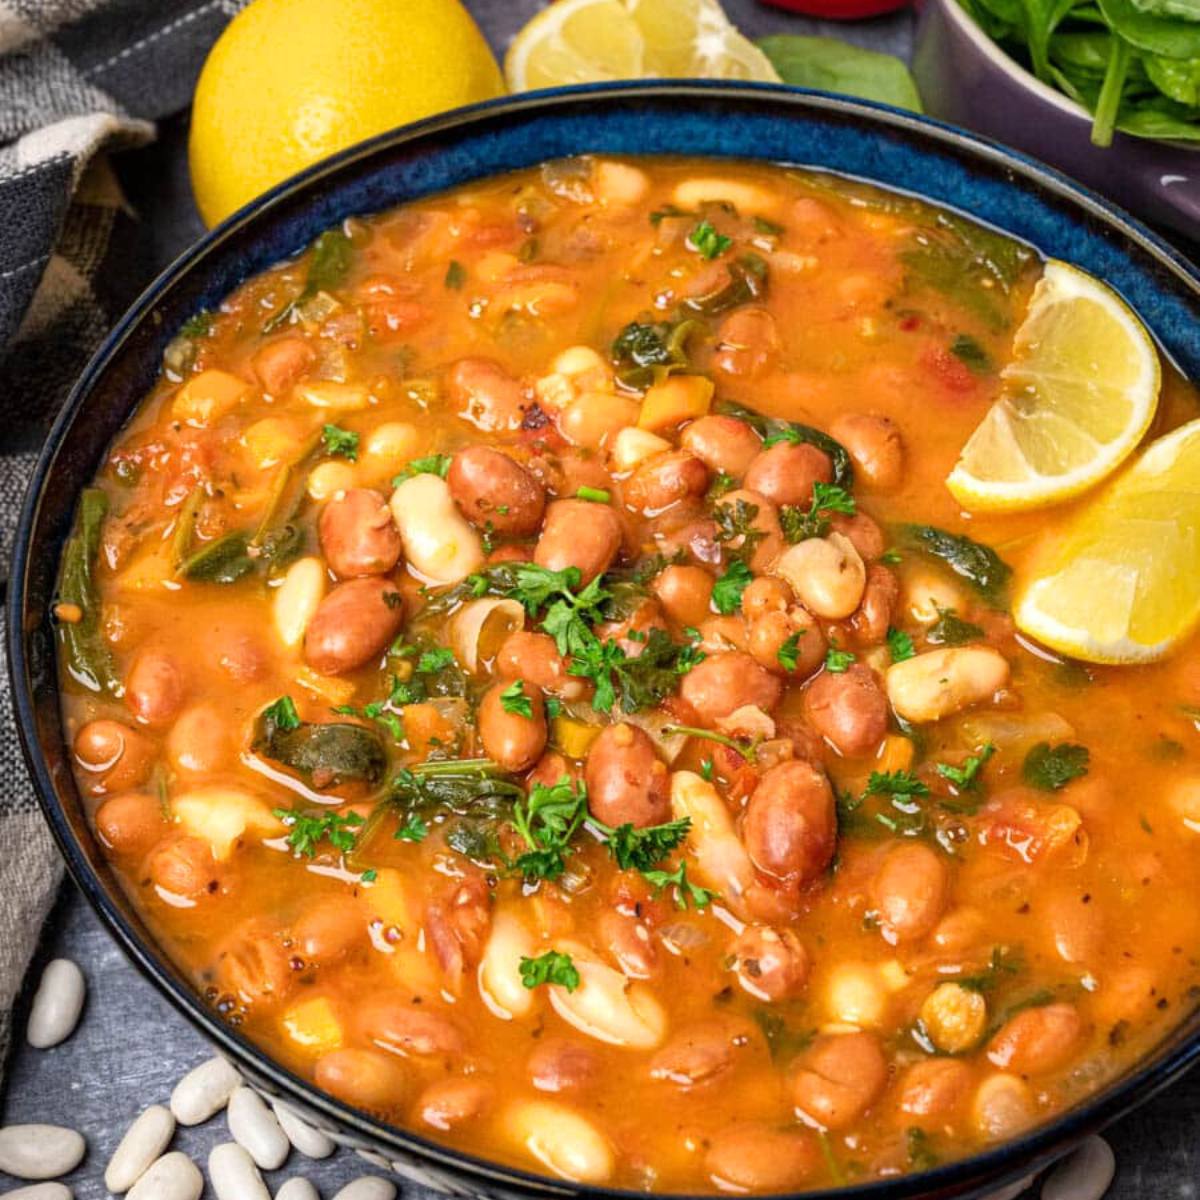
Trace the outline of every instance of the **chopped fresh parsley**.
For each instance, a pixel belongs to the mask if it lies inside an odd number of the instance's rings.
[[[410,813],[405,822],[396,832],[394,836],[396,839],[413,843],[418,843],[422,841],[429,835],[429,825],[417,813]]]
[[[552,786],[536,783],[528,794],[513,805],[511,822],[529,849],[517,858],[515,866],[527,880],[558,879],[565,869],[565,861],[570,852],[570,843],[587,815],[586,788],[582,782],[574,782],[565,774]]]
[[[570,956],[561,952],[550,950],[535,958],[524,956],[520,959],[519,967],[523,985],[530,989],[547,984],[562,986],[568,991],[573,991],[580,985],[580,975]]]
[[[926,631],[926,640],[929,644],[955,646],[982,639],[985,631],[979,626],[957,616],[953,609],[938,608],[938,618]]]
[[[987,374],[991,369],[991,359],[984,347],[973,337],[967,334],[958,334],[951,343],[949,351],[975,374]]]
[[[287,731],[299,728],[301,722],[293,700],[289,695],[284,695],[265,708],[261,714],[264,721],[269,722],[274,729],[282,731]]]
[[[780,523],[787,540],[792,543],[823,536],[829,529],[828,513],[855,515],[856,504],[851,494],[844,488],[836,484],[817,481],[813,487],[813,495],[808,511],[787,504],[780,511]]]
[[[799,662],[799,639],[808,631],[804,630],[797,630],[790,635],[778,649],[776,653],[777,660],[784,669],[789,672],[796,672]]]
[[[758,542],[765,536],[765,532],[755,528],[753,523],[759,512],[759,506],[740,498],[732,503],[719,503],[714,506],[712,514],[716,526],[715,541],[724,544],[738,543],[736,554],[739,559],[749,558]]]
[[[356,432],[345,430],[334,424],[327,423],[323,425],[322,436],[322,441],[326,454],[343,457],[352,462],[357,461],[360,439],[360,435]]]
[[[592,707],[598,711],[609,711],[615,704],[619,693],[622,710],[629,713],[655,706],[675,690],[680,676],[702,661],[704,654],[693,644],[681,645],[673,642],[665,631],[655,627],[646,635],[640,654],[634,657],[627,655],[619,643],[613,640],[600,641],[588,631],[588,640],[576,650],[568,669],[571,674],[591,679],[596,688]]]
[[[690,907],[702,909],[708,906],[713,900],[715,893],[691,882],[687,875],[686,862],[680,861],[674,871],[656,870],[647,870],[642,872],[644,878],[654,887],[656,896],[669,887],[674,888],[674,898],[676,906],[683,909]]]
[[[1028,785],[1047,791],[1059,790],[1075,779],[1086,775],[1089,767],[1090,753],[1084,745],[1062,743],[1052,748],[1048,742],[1042,742],[1030,749],[1023,763],[1023,776]]]
[[[293,809],[275,808],[272,813],[288,827],[287,841],[295,855],[311,858],[315,857],[320,843],[324,841],[344,855],[354,848],[356,835],[353,830],[364,823],[364,818],[356,812],[342,814],[335,812],[324,812],[317,814],[306,814]]]
[[[1005,946],[996,946],[992,948],[989,965],[979,972],[957,977],[954,981],[963,989],[974,992],[985,993],[995,990],[1003,981],[1005,976],[1019,974],[1024,968],[1025,964],[1023,954],[1020,948],[1012,950]]]
[[[467,273],[462,263],[456,260],[451,260],[448,264],[444,279],[444,287],[453,290],[460,290],[466,281]]]
[[[410,461],[402,472],[395,476],[392,482],[393,486],[397,486],[402,482],[421,474],[432,474],[444,479],[448,473],[451,463],[451,455],[434,454],[415,459]]]
[[[704,259],[711,260],[717,257],[732,245],[732,238],[719,234],[709,221],[705,220],[697,224],[691,232],[688,239],[690,246],[696,250]]]
[[[611,493],[605,489],[601,489],[588,486],[580,486],[576,494],[577,498],[595,503],[606,504],[610,503],[611,499]]]
[[[706,781],[712,782],[714,771],[714,763],[712,757],[701,760],[700,767],[700,775]]]
[[[544,701],[544,705],[546,716],[548,720],[553,720],[561,714],[563,707],[562,701],[558,698],[553,696],[547,696]]]
[[[447,647],[436,646],[421,652],[414,670],[417,675],[437,674],[453,666],[456,662],[454,652]]]
[[[904,770],[887,772],[871,771],[866,788],[866,795],[916,796],[921,797],[929,795],[929,788],[914,773]]]
[[[889,628],[886,636],[892,663],[898,663],[914,657],[916,653],[911,635],[901,630],[894,628]]]
[[[931,1136],[918,1125],[907,1128],[906,1136],[907,1164],[911,1170],[918,1172],[931,1170],[939,1164],[940,1158],[933,1149]]]
[[[706,496],[710,501],[718,499],[737,487],[737,480],[727,472],[722,470],[717,472],[709,486]]]
[[[736,612],[741,608],[742,595],[754,578],[748,566],[740,560],[734,560],[725,572],[717,579],[712,592],[712,601],[718,612],[727,616]]]
[[[826,670],[832,673],[844,673],[856,660],[856,655],[852,652],[832,647],[827,652],[825,663]]]
[[[887,565],[897,565],[903,561],[902,555],[899,550],[893,548],[889,548],[879,557],[879,563]]]
[[[789,1027],[784,1017],[765,1008],[758,1008],[751,1014],[763,1033],[772,1060],[783,1063],[790,1063],[801,1053],[809,1048],[816,1039],[817,1033],[816,1029],[796,1031]]]
[[[682,818],[662,825],[637,828],[628,823],[611,830],[605,840],[605,845],[620,868],[637,870],[644,873],[653,869],[684,841],[691,827],[690,818]]]
[[[377,871],[372,868],[366,870],[361,873],[360,878],[361,881],[367,883],[374,883],[377,879]]]
[[[519,679],[514,681],[500,692],[500,698],[501,706],[504,712],[532,720],[533,713],[532,698],[525,694],[523,681]]]
[[[211,330],[215,319],[214,314],[207,310],[201,309],[188,318],[179,329],[179,337],[195,339],[206,337]]]
[[[996,747],[990,742],[984,745],[977,754],[968,757],[960,767],[938,762],[935,766],[938,773],[961,791],[973,791],[979,787],[979,774],[983,767],[995,753]]]
[[[752,220],[753,227],[757,233],[767,236],[777,237],[782,235],[786,231],[782,225],[761,216],[754,216]]]

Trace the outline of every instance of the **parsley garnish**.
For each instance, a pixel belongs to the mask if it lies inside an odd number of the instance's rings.
[[[300,726],[301,722],[294,703],[290,696],[284,695],[263,710],[262,715],[263,719],[271,724],[274,729],[284,731],[294,730]]]
[[[455,655],[448,647],[435,647],[422,651],[414,669],[416,674],[436,674],[455,664]]]
[[[964,620],[957,616],[953,609],[938,609],[938,619],[926,630],[926,640],[929,644],[955,646],[982,639],[985,631],[979,626]]]
[[[524,956],[520,959],[519,967],[523,985],[530,989],[546,984],[562,986],[569,992],[574,991],[580,984],[579,972],[569,955],[551,950],[535,958]]]
[[[623,869],[634,869],[644,873],[651,870],[684,841],[691,827],[690,819],[685,817],[662,825],[637,828],[627,823],[609,831],[604,843],[619,867]]]
[[[334,424],[325,423],[323,427],[322,434],[322,440],[326,453],[332,456],[341,456],[352,462],[357,461],[360,439],[360,435],[356,432],[345,430]]]
[[[532,699],[525,694],[523,681],[519,679],[513,682],[500,693],[500,703],[504,712],[532,719],[533,713]]]
[[[971,756],[959,767],[943,763],[936,763],[936,769],[939,774],[960,790],[973,791],[979,787],[979,772],[995,753],[996,747],[991,743],[986,743],[977,754]]]
[[[853,652],[842,650],[833,647],[828,650],[825,661],[825,669],[832,673],[844,673],[856,660],[856,656]]]
[[[563,775],[554,786],[535,784],[526,797],[516,802],[512,812],[512,824],[530,849],[516,860],[515,866],[527,880],[556,879],[563,874],[571,840],[584,821],[587,811],[585,786]]]
[[[803,630],[797,630],[791,634],[779,648],[776,653],[777,660],[786,671],[793,672],[797,670],[799,661],[799,639],[807,631]]]
[[[934,1152],[929,1134],[918,1126],[908,1127],[906,1134],[907,1158],[908,1166],[914,1171],[925,1171],[933,1169],[940,1161],[938,1155]]]
[[[707,491],[706,495],[709,500],[715,500],[737,487],[737,479],[721,469],[714,477]]]
[[[889,628],[887,634],[887,642],[891,658],[893,663],[901,662],[914,657],[916,652],[914,646],[912,637],[906,632],[893,628]]]
[[[429,825],[416,813],[410,813],[405,822],[394,834],[395,839],[416,843],[422,842],[429,832]]]
[[[885,794],[895,796],[927,796],[930,790],[914,773],[904,770],[888,772],[870,772],[865,794],[870,795]]]
[[[1074,779],[1084,776],[1088,771],[1090,755],[1086,747],[1078,744],[1062,743],[1053,748],[1046,741],[1034,746],[1028,753],[1023,763],[1023,776],[1028,785],[1047,791],[1058,791]]]
[[[759,512],[759,506],[740,498],[732,503],[721,503],[714,506],[712,514],[716,526],[715,541],[724,545],[738,540],[737,558],[749,558],[757,544],[765,535],[764,531],[754,528],[753,523]]]
[[[789,543],[795,543],[815,537],[821,537],[828,532],[830,522],[827,513],[854,515],[856,511],[856,504],[850,493],[839,485],[819,481],[814,483],[812,499],[808,511],[789,505],[782,507],[779,515],[781,527]]]
[[[577,489],[576,497],[580,499],[596,503],[607,504],[611,502],[611,493],[605,489],[601,489],[588,486],[582,486]]]
[[[953,980],[960,987],[971,992],[986,993],[992,991],[999,985],[1005,975],[1018,974],[1025,966],[1023,955],[1020,949],[1011,950],[1003,946],[996,946],[992,949],[989,965],[978,973],[960,976]]]
[[[951,341],[950,352],[969,368],[973,374],[987,374],[991,369],[991,360],[986,350],[975,338],[967,334],[959,334]]]
[[[680,861],[674,871],[656,870],[647,870],[642,872],[643,877],[654,887],[656,896],[668,887],[673,887],[676,907],[683,909],[694,907],[699,910],[707,907],[713,900],[715,893],[691,882],[687,875],[686,862]]]
[[[712,782],[714,771],[714,763],[712,757],[701,760],[700,767],[700,775],[706,781]]]
[[[741,608],[742,595],[753,579],[750,569],[744,562],[735,559],[717,580],[712,590],[712,601],[718,612],[727,616],[736,612]]]
[[[729,248],[732,243],[732,239],[717,232],[710,222],[703,220],[691,231],[688,240],[690,245],[706,260],[712,260]]]
[[[432,474],[444,479],[448,473],[451,463],[451,456],[436,454],[431,455],[411,460],[402,472],[395,476],[392,482],[393,486],[397,486],[402,482],[423,473]]]
[[[272,813],[289,828],[287,840],[295,855],[313,858],[317,853],[319,843],[324,839],[335,849],[344,854],[353,849],[357,838],[352,829],[364,823],[364,818],[356,812],[342,814],[335,812],[325,812],[315,815],[302,813],[293,809],[275,808]]]

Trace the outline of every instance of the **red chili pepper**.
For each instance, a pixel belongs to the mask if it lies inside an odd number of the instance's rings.
[[[910,0],[763,0],[768,4],[779,8],[812,16],[836,20],[852,20],[884,14],[907,6]]]

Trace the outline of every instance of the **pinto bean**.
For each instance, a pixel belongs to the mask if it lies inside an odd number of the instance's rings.
[[[810,538],[787,547],[770,566],[770,570],[787,581],[805,608],[818,617],[837,620],[850,616],[860,606],[866,583],[866,570],[862,558],[849,540],[835,531],[822,538]]]
[[[153,763],[154,746],[150,739],[136,729],[119,721],[108,719],[96,719],[82,726],[76,735],[73,745],[74,757],[80,768],[87,773],[90,791],[110,793],[136,787],[148,778]]]
[[[651,1077],[657,1080],[673,1082],[684,1089],[711,1082],[733,1066],[737,1040],[742,1032],[740,1025],[730,1022],[713,1021],[697,1024],[679,1031],[650,1059],[649,1069]]]
[[[460,990],[467,970],[478,962],[489,933],[491,924],[491,903],[489,889],[481,873],[473,872],[456,885],[449,896],[439,896],[425,907],[425,935],[442,970],[449,990],[456,993]]]
[[[344,582],[335,587],[319,604],[305,632],[304,653],[308,665],[321,674],[336,675],[363,666],[380,655],[399,633],[403,625],[404,611],[402,594],[392,581],[376,577],[368,577]]]
[[[784,544],[777,508],[765,495],[748,488],[742,488],[728,493],[718,500],[716,507],[736,515],[740,508],[751,515],[747,523],[750,530],[758,536],[749,558],[749,565],[752,572],[758,574],[767,571],[779,557]],[[746,538],[740,534],[721,544],[727,550],[737,551],[743,548]]]
[[[928,846],[915,842],[904,842],[890,849],[877,872],[872,887],[874,905],[879,915],[881,932],[890,944],[919,940],[932,931],[945,910],[949,889],[949,881],[942,859]]]
[[[462,1078],[450,1078],[430,1084],[421,1094],[416,1103],[416,1111],[420,1120],[431,1127],[445,1132],[476,1119],[486,1111],[493,1099],[493,1089],[482,1080]]]
[[[868,564],[875,562],[883,555],[887,547],[886,539],[883,530],[876,521],[865,513],[859,511],[852,515],[835,513],[830,516],[830,531],[841,535],[852,544],[862,560]]]
[[[505,770],[515,772],[527,770],[536,762],[544,750],[548,736],[543,697],[540,689],[531,684],[523,684],[522,695],[529,703],[531,715],[525,716],[521,711],[506,711],[503,693],[512,685],[497,683],[486,692],[479,706],[477,720],[478,731],[486,753]]]
[[[358,901],[348,896],[323,896],[301,915],[292,926],[291,940],[295,948],[306,962],[326,964],[340,960],[356,945],[365,941],[367,934],[367,917]]]
[[[314,1077],[319,1088],[350,1104],[368,1111],[394,1108],[410,1091],[409,1075],[405,1067],[392,1056],[375,1051],[345,1047],[326,1052],[316,1063]]]
[[[803,990],[810,971],[809,956],[795,934],[790,929],[761,925],[749,925],[735,939],[732,950],[735,972],[743,989],[760,1000],[775,1002],[793,997]]]
[[[528,403],[522,385],[494,361],[482,358],[464,358],[453,365],[446,379],[446,390],[450,404],[459,417],[485,432],[511,432],[520,429]]]
[[[789,612],[781,611],[769,612],[755,619],[749,626],[748,650],[759,663],[774,673],[802,679],[812,674],[826,658],[827,646],[825,637],[816,620],[805,610],[796,606]],[[780,652],[794,636],[798,639],[795,643],[795,666],[788,666],[780,656]]]
[[[887,702],[873,671],[863,664],[855,663],[842,673],[822,672],[809,685],[804,694],[804,709],[809,722],[817,732],[842,755],[852,757],[864,755],[873,750],[885,735],[887,728]]]
[[[683,448],[702,460],[711,470],[723,472],[738,479],[742,478],[761,449],[761,438],[746,422],[730,416],[709,415],[700,418],[688,425],[680,435],[680,443]]]
[[[550,504],[547,509],[543,529],[535,550],[534,561],[537,565],[556,571],[575,566],[580,572],[583,585],[608,569],[618,554],[622,538],[621,525],[616,513],[610,506],[576,499],[560,499]]]
[[[888,699],[899,716],[912,722],[931,722],[988,700],[1008,682],[1009,666],[1002,654],[988,646],[965,646],[925,652],[889,667],[886,677]]]
[[[885,566],[874,564],[867,568],[866,581],[862,599],[857,610],[850,619],[850,626],[858,643],[864,646],[874,645],[883,641],[891,625],[893,612],[899,596],[899,584],[894,574]]]
[[[928,1118],[931,1125],[944,1125],[964,1103],[970,1091],[972,1080],[972,1069],[964,1062],[949,1058],[932,1058],[915,1063],[906,1072],[900,1082],[898,1100],[900,1109],[911,1117]]]
[[[164,726],[176,716],[184,700],[185,686],[179,667],[172,657],[160,651],[146,650],[137,657],[125,681],[125,702],[137,720],[151,726]]]
[[[582,1089],[595,1080],[600,1070],[600,1062],[594,1050],[586,1045],[563,1038],[549,1038],[540,1043],[527,1060],[527,1069],[533,1086],[539,1090],[554,1093]]]
[[[804,443],[793,443],[784,441],[760,452],[749,466],[744,479],[744,487],[757,491],[777,506],[793,505],[807,508],[811,503],[814,483],[819,482],[831,482],[833,478],[832,462],[826,454],[814,446]]]
[[[453,456],[447,477],[451,494],[466,518],[481,529],[488,524],[500,535],[525,536],[535,533],[540,526],[546,503],[545,490],[533,474],[507,455],[487,446],[473,445],[460,450]]]
[[[503,680],[521,679],[542,690],[569,699],[576,698],[583,693],[585,685],[582,679],[568,673],[566,660],[559,654],[553,638],[546,634],[526,631],[517,631],[506,637],[497,654],[495,664],[496,674]]]
[[[289,995],[295,984],[295,973],[281,931],[266,921],[253,919],[234,932],[218,951],[215,962],[215,982],[222,993],[232,996],[242,1004],[269,1007],[276,1005]]]
[[[778,357],[780,340],[774,316],[769,310],[757,307],[743,307],[733,311],[724,318],[717,331],[717,349],[713,360],[716,368],[730,375],[752,379],[760,377],[772,367]]]
[[[799,1129],[780,1129],[764,1123],[754,1123],[721,1130],[712,1140],[704,1159],[705,1168],[716,1187],[723,1192],[742,1193],[747,1192],[780,1193],[793,1191],[817,1171],[821,1163],[821,1153],[817,1141],[810,1132]]]
[[[336,575],[343,579],[386,574],[394,568],[400,557],[402,546],[400,535],[386,501],[377,491],[364,488],[354,488],[347,491],[337,493],[324,505],[319,522],[319,536],[322,552],[329,567]]]
[[[252,360],[252,366],[265,391],[274,398],[282,398],[287,390],[305,374],[316,358],[316,353],[304,338],[296,336],[285,336],[268,341],[255,354]]]
[[[824,1129],[837,1130],[851,1124],[873,1104],[885,1087],[888,1072],[887,1061],[877,1038],[866,1031],[821,1036],[802,1060],[802,1067],[793,1082],[793,1099],[798,1115]]]
[[[715,580],[711,573],[700,566],[676,564],[668,567],[656,576],[651,586],[667,615],[678,624],[686,626],[698,626],[710,612],[711,596]]]
[[[384,998],[369,1001],[358,1009],[357,1024],[365,1036],[381,1049],[406,1056],[459,1055],[466,1049],[466,1040],[461,1030],[448,1016],[425,1005],[417,1005],[401,1000]]]
[[[836,840],[837,826],[833,794],[824,772],[803,761],[795,760],[779,764],[765,772],[750,798],[743,817],[742,838],[751,859],[759,871],[791,884],[808,882],[825,870],[832,858]]]
[[[844,413],[831,424],[830,434],[845,447],[854,461],[861,478],[878,490],[891,490],[898,486],[903,476],[904,454],[903,441],[897,426],[888,417],[856,413]]]
[[[654,515],[674,505],[702,496],[708,487],[708,470],[702,460],[685,450],[677,450],[649,459],[635,469],[623,487],[623,500],[630,508],[648,515]]]
[[[670,819],[670,789],[669,772],[658,756],[652,739],[640,728],[623,722],[605,728],[592,744],[588,752],[585,769],[589,809],[595,818],[613,827],[628,823],[638,828],[660,824]]]
[[[769,714],[776,706],[782,694],[782,686],[779,680],[747,653],[737,650],[711,654],[683,676],[679,694],[695,711],[702,724],[711,728],[720,719],[745,706],[754,706]]]
[[[656,971],[658,959],[656,946],[645,923],[632,916],[609,909],[601,915],[597,923],[597,932],[600,943],[605,947],[627,978],[649,979]]]
[[[219,886],[218,869],[209,843],[201,838],[189,836],[170,838],[153,851],[148,864],[148,874],[153,883],[165,893],[194,900],[203,895],[216,892]]]
[[[1057,1003],[1024,1010],[1013,1017],[997,1032],[988,1045],[987,1057],[997,1068],[1013,1071],[1023,1076],[1045,1073],[1062,1067],[1073,1057],[1081,1040],[1083,1029],[1081,1018],[1073,1005],[1066,1003]]]
[[[166,827],[162,804],[158,797],[145,792],[126,792],[110,796],[97,810],[95,816],[96,829],[102,842],[109,851],[120,857],[140,857],[146,854],[162,836]]]

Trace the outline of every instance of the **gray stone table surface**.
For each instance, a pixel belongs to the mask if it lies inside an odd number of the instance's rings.
[[[48,1122],[79,1128],[89,1140],[89,1155],[68,1179],[78,1200],[100,1200],[108,1194],[101,1181],[106,1161],[131,1119],[148,1103],[165,1101],[176,1079],[210,1054],[206,1043],[127,962],[72,885],[67,884],[49,923],[30,980],[50,957],[67,956],[83,965],[89,981],[89,999],[82,1024],[72,1040],[50,1051],[34,1051],[17,1040],[10,1060],[0,1115],[3,1123]],[[1108,1131],[1119,1163],[1111,1200],[1196,1200],[1200,1195],[1200,1073],[1194,1073]],[[186,170],[186,117],[164,123],[157,145],[119,157],[116,166],[131,201],[144,220],[146,240],[156,265],[163,266],[202,231],[191,202]],[[906,55],[912,38],[908,15],[835,27],[794,17],[746,0],[727,0],[726,9],[744,30],[753,36],[776,31],[830,33],[876,48]],[[327,1197],[370,1166],[344,1151],[318,1164],[293,1154],[284,1168],[267,1176],[273,1192],[293,1174],[306,1174]],[[540,0],[467,0],[495,47],[501,51],[514,31],[541,6]],[[204,1126],[179,1132],[174,1145],[202,1164],[212,1146],[229,1137],[223,1116]],[[15,1029],[23,1030],[27,993],[19,1008]],[[18,1185],[0,1173],[0,1191]],[[406,1185],[409,1196],[420,1190]]]

